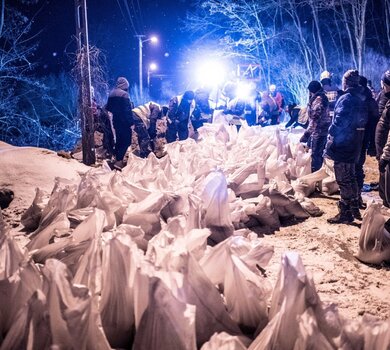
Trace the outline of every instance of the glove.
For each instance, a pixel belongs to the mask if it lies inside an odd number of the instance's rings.
[[[389,161],[382,158],[381,159],[380,158],[378,162],[379,168],[379,172],[381,173],[385,173],[387,165],[389,164]]]

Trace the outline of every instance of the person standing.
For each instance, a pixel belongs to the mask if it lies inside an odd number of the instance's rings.
[[[276,121],[273,117],[271,125],[272,124],[273,125],[279,124],[282,113],[284,113],[284,109],[285,105],[284,98],[281,92],[277,90],[276,85],[272,83],[269,87],[269,97],[273,99],[277,107],[277,114]]]
[[[149,102],[145,104],[138,106],[132,110],[133,114],[134,129],[137,134],[140,151],[140,158],[146,158],[150,152],[154,150],[154,141],[157,135],[157,120],[162,118],[162,109],[159,104],[153,102]]]
[[[133,106],[128,93],[129,84],[126,78],[122,77],[118,77],[116,84],[116,87],[110,92],[106,106],[106,110],[112,113],[113,117],[113,124],[116,138],[115,145],[115,153],[116,161],[115,166],[120,168],[124,166],[124,157],[128,148],[131,144],[131,135],[132,137],[131,127],[133,124],[133,119],[132,112]]]
[[[311,81],[308,86],[309,94],[309,102],[307,107],[307,111],[309,120],[309,124],[300,141],[308,144],[309,148],[312,150],[312,158],[311,169],[313,173],[322,167],[323,159],[323,153],[327,138],[328,130],[331,124],[331,119],[328,110],[329,103],[324,91],[322,88],[321,83],[317,81]]]
[[[184,140],[188,138],[189,134],[189,126],[190,118],[195,108],[195,100],[194,102],[195,95],[193,91],[187,91],[182,95],[174,97],[170,100],[168,108],[167,121],[167,130],[166,134],[167,142],[170,143],[176,141],[177,139]]]
[[[338,99],[342,94],[343,92],[337,86],[333,84],[332,80],[332,76],[330,72],[326,71],[325,71],[321,73],[320,77],[320,81],[323,89],[328,99],[329,103],[329,112],[331,119],[333,118],[334,114],[334,110],[336,103]]]
[[[336,181],[340,189],[339,213],[334,217],[327,220],[330,223],[352,223],[355,218],[361,218],[358,201],[358,187],[355,170],[355,165],[359,158],[362,147],[363,138],[368,115],[367,110],[366,97],[363,87],[359,86],[360,78],[359,74],[357,70],[348,70],[343,77],[343,85],[344,93],[336,102],[333,121],[329,129],[328,140],[325,149],[325,156],[333,160]]]
[[[390,140],[389,136],[390,124],[390,71],[388,70],[382,75],[381,84],[382,89],[377,98],[379,108],[380,118],[376,128],[375,139],[376,149],[380,175],[379,178],[379,194],[385,206],[390,208],[390,173],[388,165],[390,164]]]
[[[368,113],[368,117],[367,124],[365,130],[363,142],[361,152],[357,163],[355,169],[358,186],[359,196],[358,194],[359,208],[364,210],[366,206],[362,199],[361,194],[364,183],[365,176],[363,166],[365,162],[366,158],[366,154],[372,156],[376,156],[375,141],[375,131],[379,118],[378,104],[373,97],[371,91],[367,85],[367,80],[364,76],[360,76],[360,85],[364,88],[364,92],[366,96],[366,102]]]

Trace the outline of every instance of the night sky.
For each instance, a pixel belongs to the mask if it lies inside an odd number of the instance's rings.
[[[136,82],[138,74],[138,40],[134,37],[135,33],[149,35],[154,34],[158,36],[159,44],[144,43],[144,66],[153,61],[159,65],[159,73],[166,74],[171,74],[175,68],[180,52],[188,45],[187,35],[183,33],[181,21],[185,19],[189,4],[187,0],[127,0],[133,23],[132,24],[123,0],[87,0],[90,44],[94,45],[101,49],[107,58],[109,78],[113,79],[121,75],[125,76],[132,82]],[[39,74],[56,73],[70,68],[70,58],[75,51],[76,43],[74,38],[75,30],[75,20],[74,1],[70,0],[65,1],[50,0],[46,1],[40,1],[34,6],[18,6],[22,11],[30,16],[35,13],[33,32],[42,31],[39,35],[40,44],[36,54]]]

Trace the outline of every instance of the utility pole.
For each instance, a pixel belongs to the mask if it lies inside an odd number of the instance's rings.
[[[92,165],[96,162],[94,139],[94,123],[92,109],[91,80],[88,35],[87,12],[86,0],[75,0],[76,35],[78,47],[78,53],[77,62],[79,70],[78,80],[79,90],[78,110],[81,121],[82,133],[82,145],[83,163],[87,165]]]
[[[136,38],[138,38],[139,46],[139,88],[140,98],[142,102],[143,96],[143,81],[142,60],[143,52],[142,54],[143,44],[143,38],[146,36],[144,35],[135,35]]]

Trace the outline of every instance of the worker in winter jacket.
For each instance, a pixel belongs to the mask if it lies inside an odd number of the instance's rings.
[[[133,114],[134,128],[138,138],[138,142],[140,150],[140,157],[144,158],[148,156],[150,152],[154,150],[154,140],[157,134],[157,120],[162,118],[162,108],[157,103],[151,102],[146,103],[146,104],[138,106],[132,110]]]
[[[280,120],[281,120],[281,116],[284,111],[285,103],[284,98],[281,92],[277,90],[276,86],[275,84],[271,84],[269,87],[269,95],[275,102],[277,106],[278,110],[278,114],[277,119],[272,122],[272,125],[279,124]]]
[[[323,153],[325,146],[329,127],[331,123],[331,119],[328,112],[328,108],[329,102],[323,90],[320,82],[316,81],[311,81],[308,86],[310,96],[307,110],[309,121],[309,125],[302,137],[300,141],[308,144],[312,151],[312,160],[311,169],[313,173],[322,167],[323,159]]]
[[[364,76],[360,76],[360,85],[364,88],[364,92],[366,96],[366,102],[368,114],[367,124],[365,130],[362,146],[361,152],[357,163],[355,167],[356,175],[358,186],[359,194],[358,198],[359,202],[359,209],[365,209],[366,205],[364,204],[361,196],[361,192],[363,187],[364,181],[365,176],[363,168],[366,158],[366,153],[372,156],[376,155],[375,142],[375,131],[379,118],[378,104],[373,97],[371,90],[367,86],[367,80]]]
[[[320,80],[321,84],[326,96],[327,96],[329,103],[329,113],[331,118],[333,118],[334,114],[334,109],[337,101],[340,96],[342,95],[343,91],[339,89],[336,85],[333,84],[332,80],[332,76],[330,72],[326,71],[323,71],[320,76]]]
[[[270,94],[268,91],[264,91],[263,93],[262,91],[260,106],[261,110],[259,118],[259,124],[263,126],[271,125],[275,125],[279,123],[279,107],[275,100]]]
[[[131,127],[133,124],[132,110],[133,106],[128,93],[129,84],[126,78],[122,77],[118,77],[116,84],[116,87],[110,92],[107,103],[106,108],[113,116],[113,124],[115,131],[116,138],[115,147],[116,165],[121,168],[124,164],[123,159],[129,146],[131,145]]]
[[[168,108],[167,121],[167,131],[166,136],[168,144],[177,140],[184,140],[188,138],[189,134],[189,126],[190,118],[195,108],[195,95],[193,91],[187,91],[182,95],[174,97],[170,100]]]
[[[379,170],[380,174],[379,183],[379,194],[385,206],[390,207],[390,171],[388,166],[390,163],[390,139],[389,135],[390,125],[390,71],[386,71],[383,75],[381,81],[382,90],[378,96],[379,106],[380,118],[376,128],[375,140],[376,146],[377,157],[379,164]]]
[[[333,160],[336,181],[340,189],[339,213],[335,217],[328,219],[328,223],[349,223],[353,222],[354,218],[361,218],[359,210],[358,196],[359,194],[355,170],[355,165],[358,161],[361,151],[368,114],[366,100],[367,98],[363,87],[359,86],[360,78],[358,70],[348,70],[343,77],[343,85],[344,93],[338,100],[335,107],[333,120],[329,130],[327,143],[325,149],[325,156]]]

